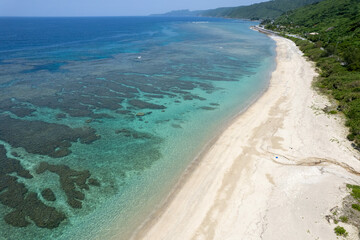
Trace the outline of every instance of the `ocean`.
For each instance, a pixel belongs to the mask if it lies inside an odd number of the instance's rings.
[[[144,222],[166,197],[189,165],[220,132],[267,89],[271,72],[275,69],[275,42],[266,36],[248,28],[255,22],[212,18],[141,17],[83,17],[79,18],[0,18],[0,239],[107,239],[115,236],[119,239],[128,239],[133,231]]]

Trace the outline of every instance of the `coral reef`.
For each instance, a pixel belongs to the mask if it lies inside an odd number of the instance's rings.
[[[58,157],[62,157],[70,154],[71,152],[69,149],[71,143],[80,140],[80,143],[89,144],[100,138],[94,129],[86,127],[82,128],[71,128],[65,125],[45,122],[41,121],[30,121],[12,118],[6,115],[0,115],[0,139],[6,141],[14,147],[23,147],[27,152],[37,154],[46,155],[57,158]]]
[[[65,165],[52,165],[45,162],[41,162],[36,171],[37,175],[48,171],[52,172],[56,174],[60,177],[60,184],[67,197],[67,203],[73,208],[82,208],[82,203],[81,201],[85,199],[85,194],[80,190],[89,190],[89,185],[100,186],[100,183],[95,179],[91,179],[88,184],[87,181],[91,175],[89,171],[85,170],[86,171],[77,171],[72,169]]]
[[[5,215],[4,218],[5,222],[16,227],[24,227],[30,224],[29,219],[33,221],[38,227],[47,228],[51,229],[59,226],[59,225],[66,217],[63,213],[58,211],[54,208],[46,205],[39,200],[37,194],[33,192],[28,192],[28,190],[23,183],[18,183],[18,177],[12,176],[15,172],[19,177],[28,178],[26,179],[33,178],[29,171],[23,168],[18,160],[14,159],[8,158],[6,154],[6,150],[4,146],[0,144],[0,201],[2,204],[14,209],[13,211]]]

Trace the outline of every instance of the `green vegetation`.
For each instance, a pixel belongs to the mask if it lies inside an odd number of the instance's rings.
[[[351,196],[360,203],[360,186],[356,185],[353,185],[347,184],[347,186],[350,190],[351,188]],[[352,204],[352,208],[357,210],[360,211],[360,205],[358,204]]]
[[[321,1],[322,0],[273,0],[271,1],[255,4],[248,6],[231,7],[219,8],[205,11],[201,13],[202,16],[217,17],[234,18],[251,19],[255,20],[262,19],[274,19],[277,17],[290,10],[296,9],[296,8],[310,4]]]
[[[352,204],[352,208],[357,210],[360,211],[360,205],[358,204]]]
[[[339,218],[341,222],[347,223],[349,219],[347,216],[342,216]]]
[[[360,0],[325,0],[320,2],[294,10],[280,17],[273,22],[265,21],[266,28],[281,32],[285,34],[295,34],[308,40],[302,40],[290,37],[299,47],[309,59],[315,62],[320,71],[320,75],[316,85],[325,92],[331,94],[338,102],[337,110],[343,112],[347,118],[346,125],[350,130],[348,137],[349,141],[354,141],[356,146],[360,147]]]
[[[360,186],[347,184],[350,194],[343,199],[342,208],[340,208],[337,206],[331,209],[330,211],[333,215],[328,215],[325,217],[330,224],[330,219],[332,219],[335,225],[340,221],[344,223],[353,225],[360,231],[360,224],[359,226],[360,216]],[[346,237],[348,234],[346,230],[343,227],[337,226],[334,230],[337,235],[340,236]],[[335,216],[339,215],[340,217]]]
[[[345,236],[345,238],[348,234],[347,232],[343,227],[337,226],[337,228],[336,226],[334,230],[336,234],[336,235],[341,236]]]
[[[356,200],[360,201],[360,186],[356,185],[347,184],[347,186],[350,190],[351,188],[351,194]]]

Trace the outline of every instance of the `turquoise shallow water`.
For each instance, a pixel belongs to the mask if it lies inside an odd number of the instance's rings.
[[[266,36],[250,30],[251,22],[213,19],[182,18],[138,18],[26,19],[0,19],[0,24],[6,34],[0,40],[5,43],[0,49],[0,145],[4,146],[6,153],[1,159],[3,167],[13,158],[33,177],[27,177],[21,170],[12,168],[2,172],[4,187],[0,187],[0,230],[4,239],[88,239],[97,236],[110,237],[116,228],[120,238],[126,239],[149,215],[154,208],[165,198],[186,168],[212,138],[218,134],[230,120],[253,102],[267,87],[270,74],[275,66],[275,43]],[[42,191],[49,187],[56,197],[56,201],[48,201]],[[57,210],[58,218],[49,220],[47,212]],[[14,219],[18,222],[26,221],[26,226],[14,226]],[[35,206],[45,214],[35,214],[32,210]],[[43,171],[41,163],[52,165]],[[31,193],[35,193],[37,201],[28,197]],[[16,204],[9,204],[9,199],[15,200]]]

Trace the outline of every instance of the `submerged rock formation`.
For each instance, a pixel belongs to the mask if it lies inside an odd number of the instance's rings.
[[[85,199],[85,194],[80,190],[89,190],[89,185],[100,186],[100,184],[97,180],[88,178],[92,175],[87,170],[83,171],[76,171],[65,165],[52,165],[45,162],[41,162],[36,171],[37,175],[46,172],[44,171],[49,171],[59,175],[60,179],[60,184],[67,197],[67,203],[73,208],[82,208],[82,203],[81,201]],[[86,181],[89,179],[88,183]]]
[[[56,201],[56,197],[54,193],[50,188],[47,188],[45,189],[41,192],[42,197],[46,200],[49,201]]]
[[[39,200],[37,194],[33,192],[28,192],[28,190],[24,184],[17,181],[19,177],[13,176],[15,172],[20,177],[28,179],[33,178],[29,171],[23,168],[18,160],[14,159],[8,158],[6,154],[6,150],[4,146],[0,144],[0,201],[2,204],[14,209],[13,211],[5,215],[4,218],[5,222],[16,227],[24,227],[30,224],[29,219],[33,221],[38,227],[47,228],[51,229],[59,226],[59,225],[66,217],[63,213],[58,211],[53,207],[48,206]]]
[[[71,128],[63,124],[49,123],[41,121],[30,121],[12,118],[7,115],[0,115],[0,139],[6,141],[14,147],[23,147],[27,152],[37,154],[46,155],[57,158],[69,155],[71,152],[69,149],[71,143],[80,140],[80,143],[89,144],[100,138],[100,137],[93,128],[86,127],[80,128]]]
[[[115,134],[120,134],[125,137],[131,137],[135,139],[148,139],[152,138],[152,135],[144,132],[140,132],[133,129],[128,129],[124,128],[115,131]]]
[[[33,192],[29,192],[25,197],[25,194],[27,191],[23,184],[17,184],[16,192],[7,191],[8,195],[6,199],[7,201],[5,205],[15,208],[16,209],[3,217],[7,223],[17,227],[25,227],[31,223],[27,220],[27,217],[33,221],[38,227],[51,229],[59,226],[59,225],[66,217],[64,213],[58,211],[53,207],[48,206],[39,200],[37,194]],[[17,199],[16,204],[8,204],[15,201],[12,200],[15,198],[14,194],[16,194]],[[4,205],[3,199],[0,200]]]
[[[142,109],[148,108],[149,109],[164,109],[167,108],[163,105],[159,105],[151,103],[146,102],[141,100],[135,99],[131,99],[133,100],[129,100],[128,103],[137,108]]]

